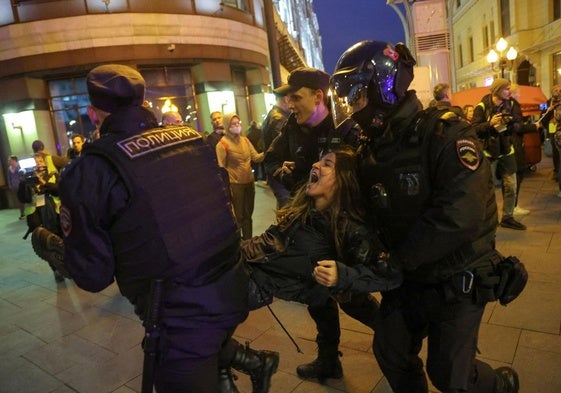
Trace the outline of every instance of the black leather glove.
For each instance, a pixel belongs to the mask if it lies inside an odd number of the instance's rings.
[[[375,259],[371,265],[374,272],[381,277],[392,279],[397,277],[401,277],[402,273],[401,268],[399,267],[397,259],[391,256],[391,254],[386,252],[381,252],[376,260]]]

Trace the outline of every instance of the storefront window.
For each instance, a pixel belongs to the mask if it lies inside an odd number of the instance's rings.
[[[70,141],[71,135],[77,133],[83,135],[87,140],[92,140],[95,127],[89,119],[86,108],[90,104],[87,92],[86,81],[85,77],[75,78],[49,81],[50,102],[55,122],[56,132],[61,145],[61,149],[64,153],[70,145]]]
[[[159,123],[164,112],[168,110],[177,110],[186,124],[198,129],[198,120],[193,93],[190,69],[187,67],[169,67],[143,68],[139,67],[139,71],[145,79],[147,87],[145,97],[147,105],[153,110]]]
[[[161,121],[162,112],[173,108],[179,112],[186,123],[196,128],[197,120],[197,114],[195,108],[189,68],[175,68],[160,67],[139,69],[145,80],[147,85],[145,97],[147,105],[153,110],[157,120]],[[72,134],[77,133],[82,134],[87,140],[92,140],[95,127],[91,122],[87,114],[87,107],[90,103],[87,92],[86,77],[49,81],[50,101],[59,141],[63,152],[70,146],[70,138]]]

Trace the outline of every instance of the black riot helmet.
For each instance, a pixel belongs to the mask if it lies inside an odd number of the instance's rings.
[[[330,90],[332,101],[332,113],[335,125],[339,125],[351,116],[363,129],[367,129],[374,122],[378,121],[382,122],[385,115],[395,109],[405,94],[413,77],[413,67],[416,63],[409,50],[404,44],[400,43],[394,46],[387,42],[366,40],[356,43],[344,52],[338,61],[330,81]]]

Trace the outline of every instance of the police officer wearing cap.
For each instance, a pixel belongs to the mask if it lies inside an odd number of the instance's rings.
[[[339,59],[330,83],[336,124],[351,116],[363,129],[359,151],[361,161],[360,176],[363,190],[370,199],[376,222],[390,250],[391,260],[403,269],[404,281],[401,287],[383,294],[374,339],[374,353],[394,393],[427,393],[428,385],[419,354],[424,338],[428,338],[426,370],[433,385],[441,392],[518,393],[518,376],[511,367],[501,367],[495,370],[476,358],[479,325],[487,302],[493,300],[475,278],[479,268],[492,270],[497,253],[494,248],[497,223],[497,209],[489,162],[484,159],[476,132],[469,124],[450,111],[430,108],[423,111],[414,91],[407,90],[412,79],[415,62],[407,47],[401,43],[394,46],[384,41],[362,41],[347,49]]]
[[[278,180],[288,191],[293,192],[308,179],[312,166],[322,154],[343,145],[356,148],[360,131],[356,123],[351,120],[346,121],[336,130],[330,113],[327,95],[329,84],[329,74],[315,68],[300,68],[293,71],[289,76],[286,84],[276,89],[275,94],[288,96],[288,107],[291,113],[280,133],[273,141],[265,156],[265,166],[268,176]],[[314,362],[297,366],[297,375],[302,378],[317,378],[321,380],[329,378],[341,378],[343,374],[338,348],[340,336],[339,316],[337,302],[329,298],[325,305],[309,306],[308,310],[318,329],[316,340],[318,347],[318,355]],[[354,294],[351,300],[340,305],[347,314],[373,329],[378,306],[376,300],[367,294]]]
[[[333,126],[333,122],[330,115],[327,94],[329,82],[329,74],[317,69],[304,67],[295,70],[289,75],[287,84],[275,89],[275,94],[288,97],[288,108],[291,113],[280,133],[273,141],[267,152],[264,163],[267,173],[286,187],[290,192],[294,192],[308,177],[311,167],[320,157],[322,151],[326,152],[331,148],[343,145],[357,146],[358,142],[358,128],[353,127],[354,122],[348,122],[337,131]]]
[[[186,126],[159,128],[152,112],[143,106],[145,83],[138,71],[127,66],[111,64],[94,68],[87,76],[87,86],[91,104],[87,111],[93,123],[100,128],[101,138],[84,147],[82,156],[72,161],[64,171],[60,184],[60,193],[62,202],[61,223],[64,234],[64,265],[78,286],[88,291],[99,292],[116,280],[121,292],[135,307],[135,311],[141,319],[146,320],[151,282],[155,279],[163,280],[159,312],[161,329],[155,370],[155,387],[158,392],[193,392],[216,393],[218,389],[218,354],[237,326],[247,315],[247,277],[238,259],[240,237],[231,208],[226,179],[217,165],[214,153],[195,130]]]

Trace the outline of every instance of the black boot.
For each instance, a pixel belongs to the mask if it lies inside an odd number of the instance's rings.
[[[316,378],[321,382],[328,378],[339,379],[343,377],[342,365],[338,357],[342,355],[339,351],[322,351],[320,347],[317,359],[310,363],[301,365],[297,367],[297,373],[299,377],[305,379]]]
[[[305,379],[316,378],[321,382],[328,378],[332,378],[337,379],[342,378],[343,374],[341,363],[339,359],[340,353],[338,349],[340,335],[339,316],[339,312],[337,304],[333,299],[329,299],[324,305],[307,307],[310,315],[316,324],[318,333],[316,337],[316,342],[318,346],[318,357],[313,362],[298,366],[296,371],[299,377]]]
[[[233,379],[236,379],[232,373],[230,368],[220,368],[219,371],[218,380],[219,384],[219,388],[218,393],[240,393],[235,384]]]
[[[494,370],[496,375],[495,393],[519,393],[519,380],[517,372],[513,369],[509,367],[500,367]]]
[[[54,272],[56,281],[59,282],[63,281],[65,277],[67,278],[71,278],[63,262],[64,248],[63,239],[57,235],[43,227],[36,227],[32,233],[31,240],[32,247],[36,254],[38,256],[49,263]]]
[[[250,348],[247,342],[245,347],[238,343],[237,344],[236,352],[231,364],[233,368],[250,376],[254,393],[265,393],[269,392],[272,375],[277,371],[279,360],[279,356],[278,352],[262,350],[257,351]]]

